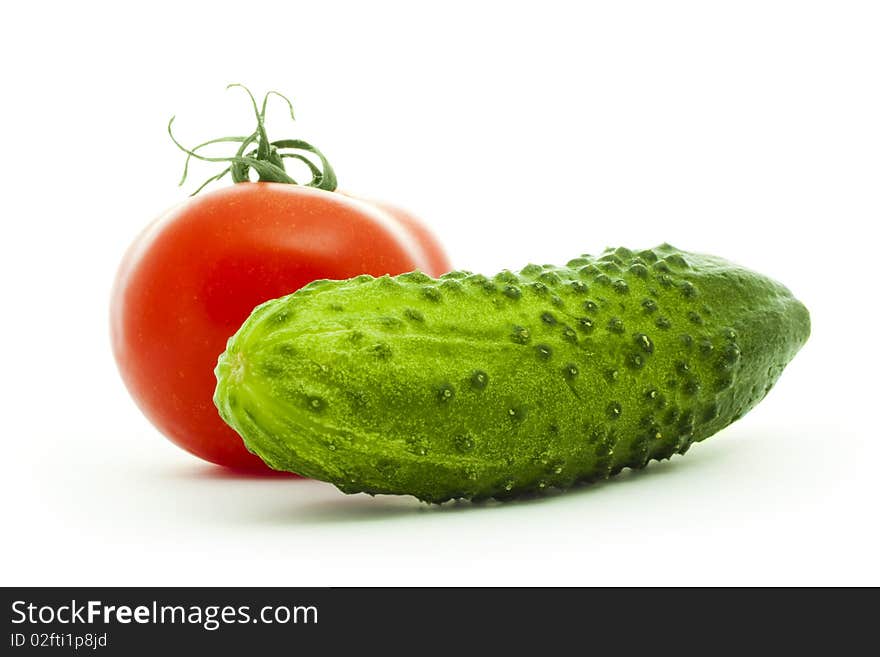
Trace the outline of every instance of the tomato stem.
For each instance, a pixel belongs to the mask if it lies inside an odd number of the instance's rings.
[[[266,93],[260,107],[249,89],[240,83],[227,85],[227,89],[235,87],[243,89],[250,99],[257,122],[256,130],[251,135],[223,137],[209,140],[189,149],[182,145],[172,133],[173,115],[169,121],[167,128],[170,137],[175,145],[187,155],[182,176],[179,185],[183,185],[187,179],[190,161],[194,158],[202,161],[229,163],[224,170],[208,179],[191,194],[192,197],[209,184],[230,174],[234,182],[249,182],[251,169],[256,172],[259,181],[300,184],[286,173],[284,159],[295,159],[305,164],[312,178],[304,185],[334,192],[337,184],[335,172],[323,153],[306,141],[295,139],[269,141],[265,128],[265,116],[269,96],[276,96],[285,101],[290,112],[291,119],[295,119],[293,105],[285,95],[273,90]],[[197,152],[202,148],[219,143],[238,143],[239,147],[234,156],[222,157],[208,157]],[[317,158],[317,164],[311,157]]]

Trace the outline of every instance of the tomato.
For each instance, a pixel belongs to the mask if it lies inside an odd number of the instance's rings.
[[[365,273],[377,276],[419,269],[435,276],[449,270],[449,262],[434,237],[413,217],[394,207],[320,189],[273,182],[242,182],[193,198],[166,213],[146,229],[129,248],[118,271],[111,299],[111,333],[113,350],[123,379],[136,403],[151,422],[176,445],[212,463],[243,470],[266,469],[261,460],[247,451],[238,435],[221,420],[211,400],[216,383],[213,370],[228,338],[237,330],[255,306],[267,300],[288,294],[314,279],[342,279]]]
[[[424,272],[433,275],[439,275],[433,272],[445,273],[449,271],[451,266],[446,254],[440,246],[433,234],[425,225],[414,216],[405,210],[387,202],[370,199],[369,202],[395,217],[410,234],[415,241],[422,245],[426,263]]]

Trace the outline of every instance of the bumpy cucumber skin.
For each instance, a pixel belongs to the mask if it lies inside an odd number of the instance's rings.
[[[229,342],[218,363],[215,402],[223,419],[241,435],[247,447],[272,467],[331,482],[345,492],[409,494],[426,501],[497,498],[600,479],[680,453],[738,419],[762,399],[810,334],[808,310],[781,284],[718,258],[685,252],[665,244],[650,250],[608,249],[600,257],[581,256],[562,267],[529,265],[518,273],[505,271],[492,278],[455,271],[436,280],[418,272],[383,278],[364,276],[344,281],[316,281],[293,294],[259,306]]]

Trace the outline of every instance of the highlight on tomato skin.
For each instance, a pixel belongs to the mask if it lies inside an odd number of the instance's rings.
[[[268,142],[263,124],[265,100],[261,112],[254,103],[258,126],[229,166],[247,165],[233,174],[237,184],[195,196],[165,213],[144,230],[127,251],[116,275],[110,305],[112,349],[123,381],[142,413],[171,441],[203,460],[245,472],[272,472],[259,458],[246,450],[240,437],[221,420],[213,402],[216,363],[228,340],[259,303],[289,294],[315,279],[341,279],[363,274],[398,274],[417,269],[437,277],[451,267],[437,239],[413,216],[395,207],[335,192],[335,174],[323,154],[304,142],[292,140]],[[280,152],[285,148],[316,155],[322,166],[313,165],[313,178],[306,186],[287,181]],[[248,182],[250,166],[267,180]],[[189,157],[199,157],[198,148],[187,151]]]
[[[368,202],[395,217],[417,243],[421,245],[424,253],[426,264],[423,272],[436,276],[451,271],[453,266],[437,238],[428,226],[408,211],[396,205],[387,202],[369,198]],[[439,272],[434,275],[430,272]]]

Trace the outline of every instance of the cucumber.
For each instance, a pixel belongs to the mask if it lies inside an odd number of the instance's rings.
[[[665,244],[649,250],[608,249],[600,257],[580,256],[563,267],[529,265],[516,274],[506,270],[491,278],[459,270],[435,279],[419,272],[375,278],[367,275],[343,281],[316,281],[290,295],[259,306],[229,342],[218,363],[215,402],[222,417],[270,467],[333,483],[344,492],[406,494],[435,503],[455,498],[500,498],[598,480],[680,453],[741,417],[763,398],[810,334],[809,311],[781,284],[716,257],[685,252]]]

